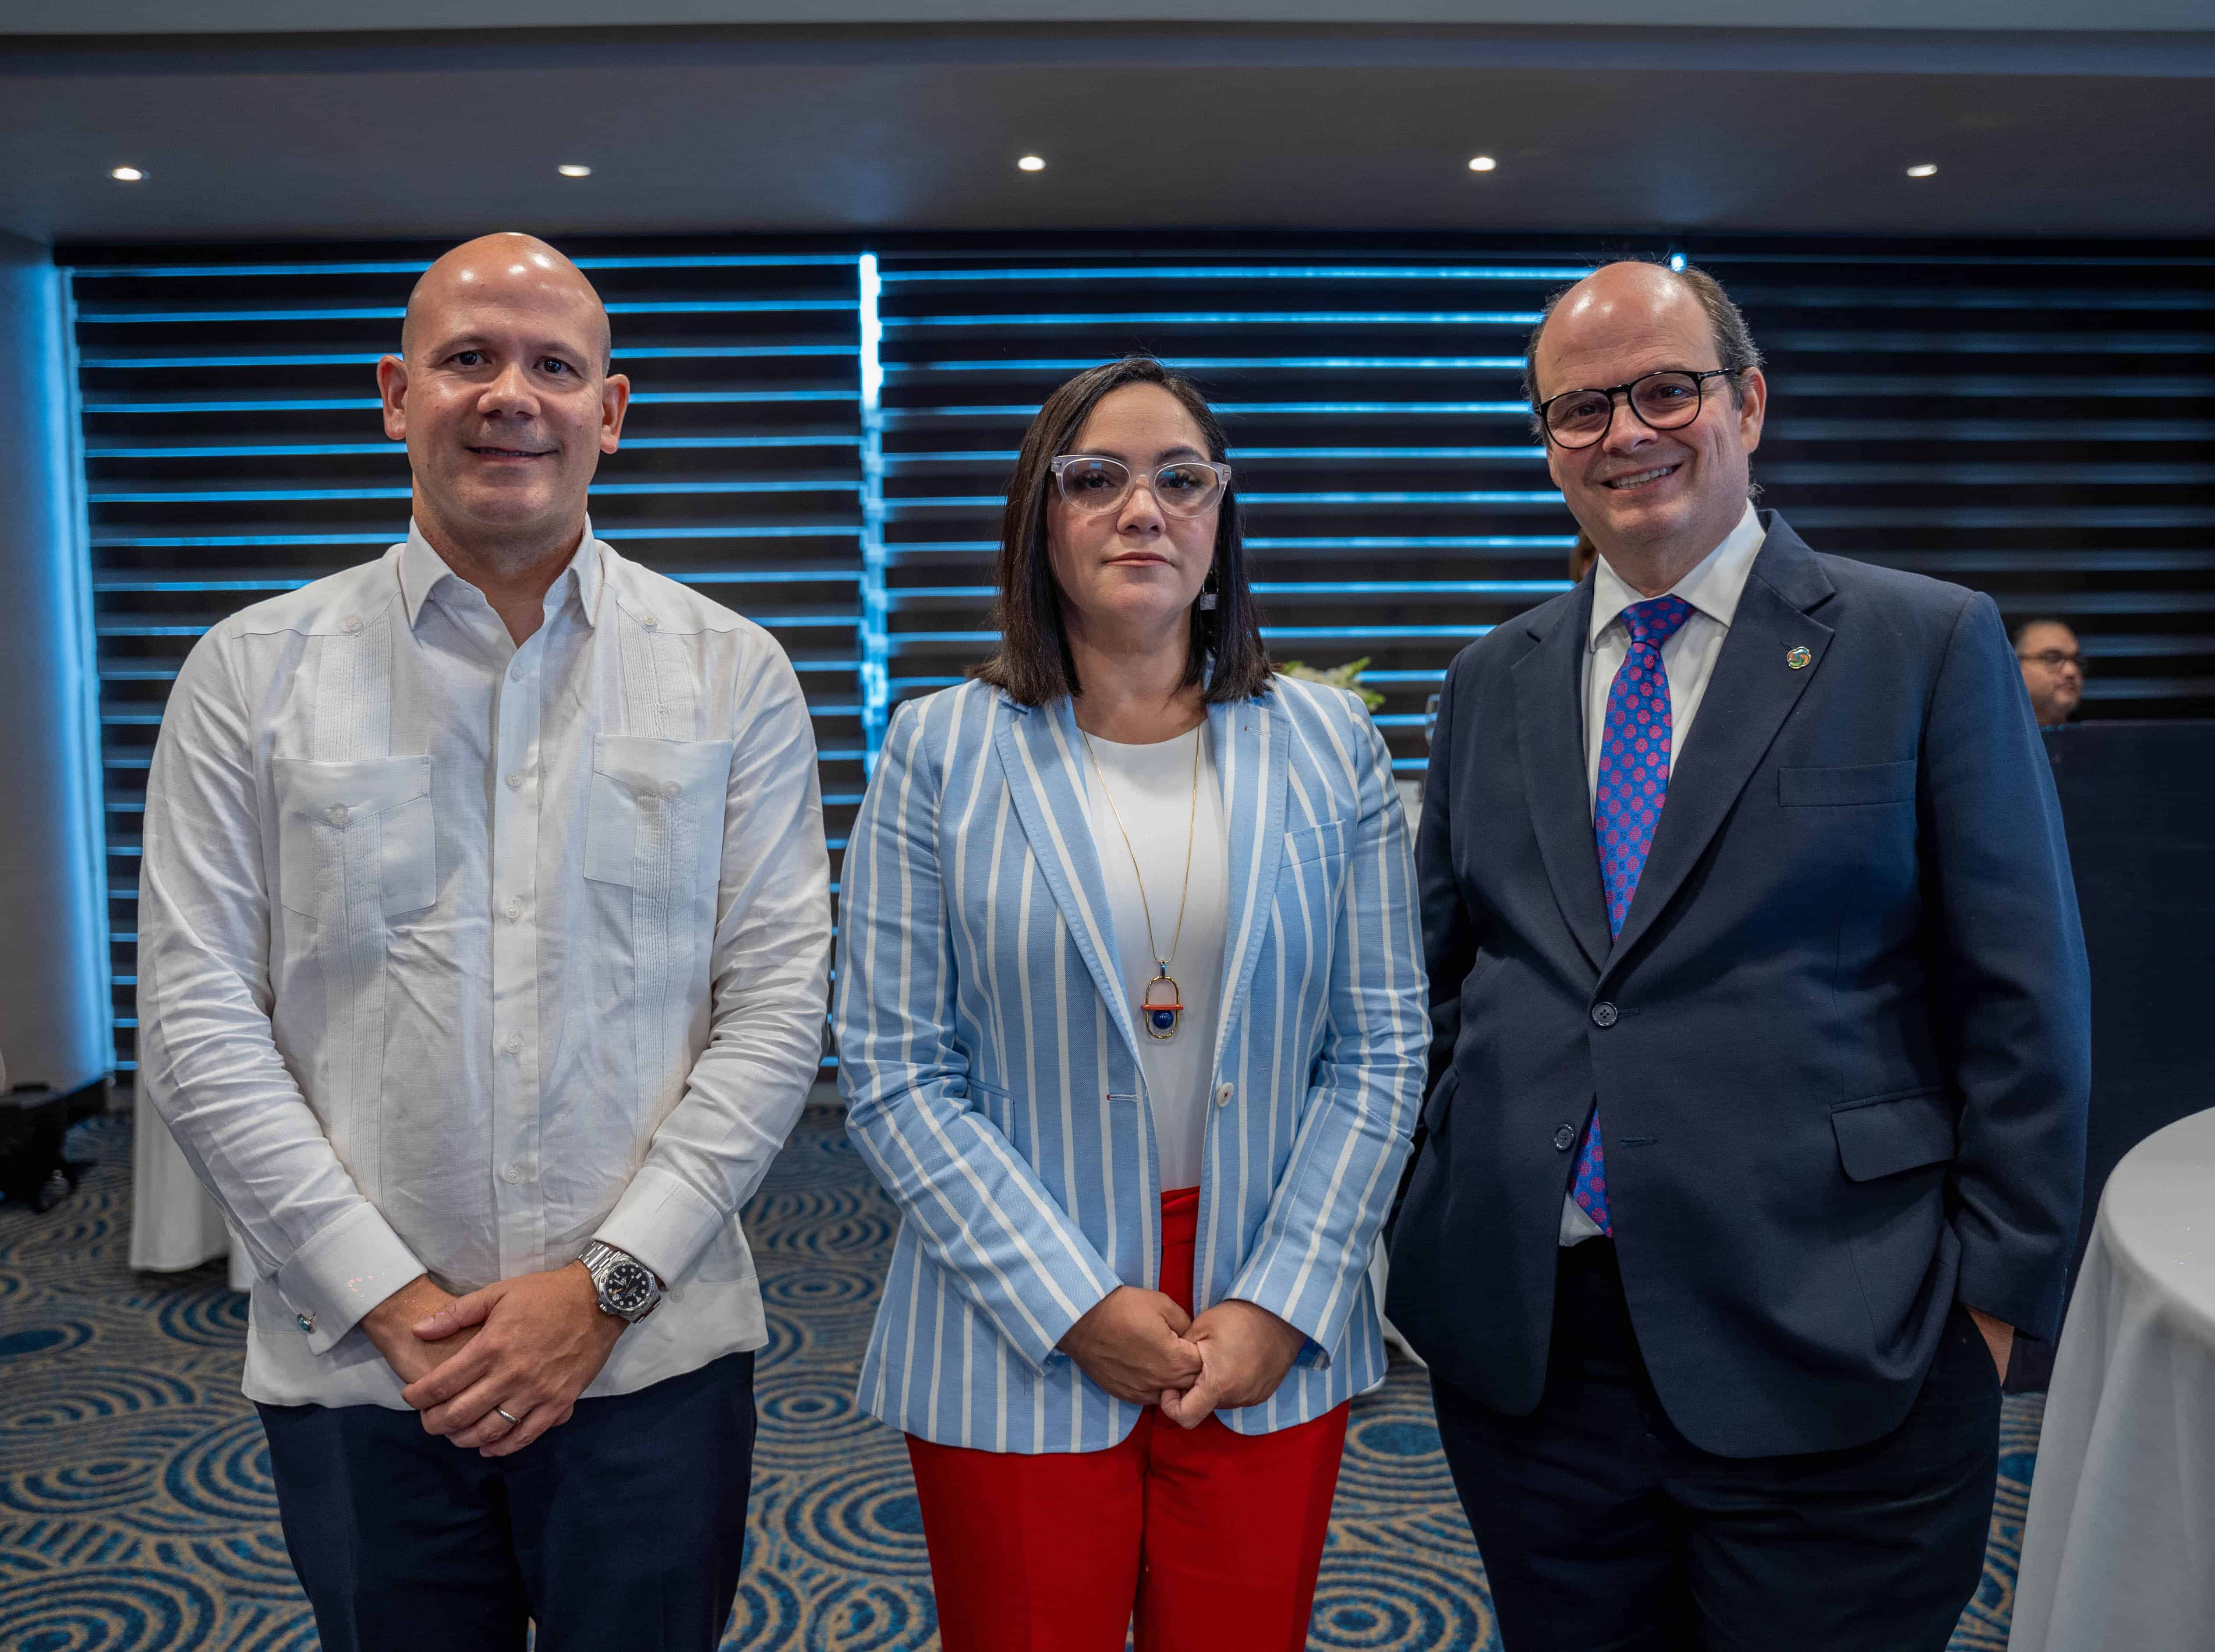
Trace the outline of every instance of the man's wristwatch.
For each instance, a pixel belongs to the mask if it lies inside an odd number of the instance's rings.
[[[646,1317],[660,1304],[665,1293],[662,1284],[651,1270],[624,1251],[595,1239],[579,1256],[594,1285],[600,1311],[634,1325]]]

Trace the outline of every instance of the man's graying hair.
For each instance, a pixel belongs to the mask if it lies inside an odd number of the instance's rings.
[[[1668,272],[1692,291],[1708,320],[1717,355],[1716,366],[1730,372],[1729,382],[1734,406],[1743,404],[1742,373],[1763,366],[1764,358],[1752,336],[1742,313],[1717,281],[1703,270],[1689,264]],[[1539,399],[1535,363],[1537,352],[1547,321],[1574,286],[1562,289],[1550,296],[1528,337],[1524,354],[1524,389],[1526,401],[1533,409],[1533,432],[1538,433],[1536,410]]]

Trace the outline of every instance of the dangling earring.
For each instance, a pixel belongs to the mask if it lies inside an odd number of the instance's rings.
[[[1216,579],[1215,572],[1212,569],[1196,603],[1199,611],[1213,612],[1218,604],[1215,588]]]

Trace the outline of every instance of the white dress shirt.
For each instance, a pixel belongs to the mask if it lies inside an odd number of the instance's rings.
[[[490,604],[414,530],[383,558],[248,609],[215,626],[192,651],[170,698],[148,782],[140,915],[140,1083],[249,1250],[255,1267],[244,1392],[262,1403],[402,1405],[399,1381],[356,1325],[365,1313],[420,1273],[457,1293],[568,1262],[595,1236],[634,1255],[672,1287],[668,1300],[622,1337],[587,1396],[629,1392],[766,1341],[752,1263],[736,1216],[795,1122],[821,1053],[831,921],[814,743],[796,676],[763,629],[595,541],[588,522],[578,552],[545,597],[544,624],[518,647]]]
[[[1218,771],[1205,722],[1186,735],[1156,743],[1130,745],[1088,736],[1101,773],[1084,774],[1093,835],[1109,905],[1118,967],[1133,1006],[1158,971],[1146,927],[1150,907],[1153,937],[1163,949],[1175,948],[1169,968],[1184,1007],[1176,1031],[1167,1041],[1150,1037],[1134,1009],[1140,1061],[1154,1127],[1162,1191],[1197,1188],[1202,1181],[1202,1147],[1210,1115],[1229,909],[1228,840]],[[1184,884],[1187,842],[1191,850],[1189,888]],[[1194,792],[1194,743],[1200,744],[1197,788]],[[1132,856],[1144,873],[1143,890]]]
[[[1750,501],[1738,523],[1721,543],[1666,592],[1684,600],[1694,611],[1660,649],[1670,689],[1672,719],[1670,760],[1672,777],[1746,584],[1766,535]],[[1624,582],[1601,555],[1595,562],[1593,601],[1581,689],[1588,785],[1594,804],[1610,692],[1631,647],[1622,615],[1626,607],[1648,599]],[[1600,1234],[1600,1228],[1569,1195],[1564,1201],[1559,1241],[1565,1247]]]

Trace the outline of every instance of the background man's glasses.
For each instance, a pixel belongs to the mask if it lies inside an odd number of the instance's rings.
[[[2020,660],[2037,663],[2050,670],[2059,670],[2065,666],[2074,666],[2081,671],[2083,667],[2083,658],[2081,652],[2052,649],[2029,653],[2020,653],[2016,656]]]
[[[1537,410],[1545,437],[1557,446],[1569,450],[1588,448],[1604,439],[1611,425],[1618,396],[1641,423],[1657,431],[1683,427],[1700,414],[1706,380],[1734,373],[1737,370],[1720,369],[1698,371],[1672,370],[1651,372],[1627,383],[1604,389],[1583,389],[1564,391],[1540,403]]]
[[[1133,491],[1135,473],[1120,460],[1098,456],[1067,455],[1054,458],[1050,465],[1063,499],[1076,509],[1091,515],[1120,509]],[[1159,467],[1144,480],[1161,509],[1169,515],[1188,518],[1200,515],[1220,499],[1230,482],[1232,469],[1229,464],[1178,460]]]

